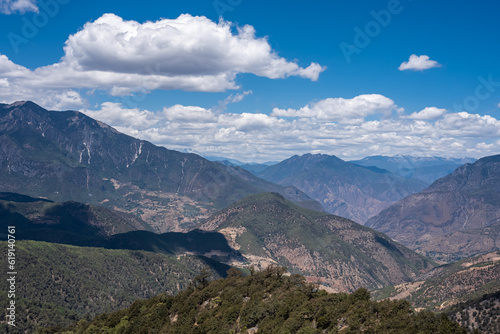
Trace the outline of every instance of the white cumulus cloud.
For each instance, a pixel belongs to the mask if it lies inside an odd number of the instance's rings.
[[[335,121],[356,120],[363,119],[367,116],[372,114],[381,113],[388,114],[397,108],[392,100],[384,96],[377,94],[358,95],[352,99],[336,98],[330,98],[319,101],[298,109],[281,109],[277,108],[273,109],[272,115],[278,117],[289,117],[312,118],[325,121]]]
[[[86,109],[80,110],[88,116],[99,120],[103,122],[114,126],[118,128],[133,128],[140,131],[149,129],[155,126],[158,122],[159,118],[155,113],[145,110],[141,110],[137,108],[124,108],[121,103],[115,102],[103,102],[101,105],[99,110],[92,110]]]
[[[441,67],[441,65],[436,61],[432,60],[431,61],[429,56],[425,55],[418,56],[414,54],[412,54],[409,58],[409,60],[404,62],[400,65],[398,69],[401,71],[408,70],[421,71],[436,67]]]
[[[213,76],[225,74],[229,79],[233,73],[249,73],[274,79],[292,76],[299,76],[313,80],[317,80],[319,74],[324,68],[314,62],[308,68],[302,68],[294,62],[290,62],[279,56],[273,51],[266,38],[257,38],[254,27],[247,25],[237,28],[237,34],[232,33],[232,24],[226,21],[214,22],[205,17],[184,14],[175,19],[164,19],[154,22],[139,23],[135,21],[127,21],[114,14],[105,14],[95,21],[85,24],[82,30],[69,37],[65,47],[65,61],[72,64],[85,71],[98,71],[172,77],[181,76]]]
[[[415,112],[408,116],[406,117],[408,118],[418,120],[427,120],[438,119],[448,111],[446,109],[442,109],[435,107],[427,107],[419,112]]]
[[[315,81],[325,68],[315,62],[306,67],[301,67],[294,61],[287,60],[274,51],[265,37],[257,37],[255,29],[249,25],[239,27],[227,21],[214,22],[203,16],[182,15],[175,19],[163,19],[153,22],[145,22],[127,21],[114,14],[105,14],[95,21],[86,23],[83,28],[68,38],[64,48],[64,55],[59,62],[31,70],[14,63],[5,56],[0,54],[0,76],[8,81],[10,88],[4,89],[5,84],[0,87],[0,100],[38,100],[49,94],[66,94],[70,91],[83,90],[103,90],[114,96],[130,95],[135,92],[147,93],[154,90],[179,90],[205,92],[220,92],[230,89],[237,89],[236,76],[240,74],[251,74],[272,79],[280,79],[292,76],[298,76]],[[50,108],[58,105],[44,105]]]

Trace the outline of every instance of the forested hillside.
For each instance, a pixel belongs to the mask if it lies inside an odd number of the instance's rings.
[[[163,294],[148,300],[135,302],[130,308],[113,313],[100,315],[90,322],[82,321],[70,328],[45,329],[43,333],[87,334],[94,333],[150,333],[176,333],[180,334],[199,333],[298,333],[302,334],[337,333],[397,333],[414,334],[467,333],[465,329],[450,320],[444,315],[437,315],[427,311],[415,313],[407,301],[387,301],[378,302],[370,301],[370,293],[365,289],[360,289],[351,294],[342,293],[330,294],[305,281],[301,275],[284,276],[286,269],[273,266],[265,270],[243,278],[238,270],[232,269],[228,278],[208,283],[206,276],[198,276],[190,286],[175,297]]]

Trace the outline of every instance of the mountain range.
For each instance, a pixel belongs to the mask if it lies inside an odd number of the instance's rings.
[[[384,235],[344,218],[300,207],[276,193],[264,193],[246,197],[209,218],[202,226],[203,230],[193,230],[187,233],[171,232],[157,234],[145,229],[141,231],[133,228],[133,223],[142,228],[146,224],[137,218],[113,210],[75,202],[56,203],[17,194],[0,193],[0,209],[1,227],[14,226],[19,231],[16,236],[17,240],[32,240],[66,244],[78,246],[147,251],[172,255],[193,254],[207,257],[229,264],[245,267],[253,265],[260,270],[271,264],[286,266],[294,273],[298,273],[322,282],[336,291],[352,291],[360,287],[379,288],[388,285],[407,282],[433,267],[433,263],[403,246],[397,244]]]
[[[354,160],[349,162],[368,167],[374,166],[378,168],[384,169],[404,177],[417,179],[427,184],[427,186],[433,183],[434,181],[451,173],[459,167],[467,163],[472,163],[477,160],[473,158],[455,158],[433,157],[424,157],[402,156],[401,155],[392,157],[386,156],[374,156],[366,157],[360,160]]]
[[[246,181],[238,177],[239,171],[231,172],[231,168],[205,159],[197,155],[183,153],[156,146],[148,142],[125,135],[105,124],[76,111],[48,111],[29,101],[0,105],[0,191],[13,192],[60,201],[72,200],[84,203],[98,204],[137,215],[159,232],[188,230],[196,226],[199,220],[247,195],[267,191],[277,191],[286,196],[291,192],[297,202],[305,201],[309,206],[312,201],[308,196],[295,189],[269,184],[248,173]]]
[[[237,160],[224,158],[222,157],[206,157],[208,160],[217,162],[227,166],[238,166],[254,174],[255,174],[276,163],[277,162],[271,163],[272,162],[264,163],[244,163]]]
[[[353,162],[322,154],[295,156],[275,164],[244,164],[238,161],[210,161],[196,154],[174,151],[122,134],[105,124],[76,111],[49,111],[29,101],[0,105],[0,225],[4,228],[0,235],[5,240],[6,226],[15,225],[18,254],[28,260],[18,266],[23,273],[18,291],[22,332],[33,332],[39,326],[67,325],[72,321],[124,308],[137,298],[149,298],[161,292],[177,295],[182,289],[191,306],[179,303],[173,308],[137,302],[122,313],[97,317],[93,324],[83,321],[81,329],[91,333],[98,326],[112,326],[114,332],[127,328],[130,318],[136,323],[148,323],[150,309],[167,316],[171,324],[190,323],[194,314],[198,317],[193,326],[212,326],[205,317],[217,317],[218,299],[204,292],[207,277],[222,278],[231,266],[240,268],[242,272],[230,270],[230,278],[217,293],[235,286],[243,273],[250,277],[244,285],[251,286],[261,276],[274,282],[271,286],[254,285],[272,292],[280,284],[293,290],[290,300],[302,292],[319,293],[319,288],[332,292],[354,292],[326,297],[352,301],[362,301],[371,308],[398,306],[401,311],[411,307],[403,301],[368,305],[366,288],[377,289],[376,296],[406,298],[421,308],[451,311],[447,306],[470,305],[453,311],[453,318],[472,329],[478,324],[492,331],[486,318],[495,312],[495,293],[498,289],[498,243],[500,239],[500,156],[487,157],[474,162],[470,159],[392,157],[370,157]],[[295,312],[283,325],[283,316],[262,321],[260,310],[283,312],[286,307],[265,294],[261,297],[245,295],[237,317],[223,323],[233,329],[250,330],[249,325],[267,327],[270,321],[286,326],[297,320]],[[304,334],[317,329],[320,321],[329,329],[376,328],[382,319],[357,327],[366,317],[352,317],[355,307],[338,319],[325,319],[320,308],[299,323]],[[490,309],[470,322],[472,310],[487,304]],[[438,323],[431,313],[423,313],[418,322]],[[0,302],[6,302],[6,283],[2,281]],[[163,295],[157,303],[173,303],[174,298]],[[461,300],[451,293],[463,290],[469,293]],[[436,262],[457,261],[461,262],[438,267]],[[456,326],[442,319],[439,326]],[[45,333],[58,332],[60,328],[41,330]],[[286,266],[291,276],[282,280]],[[12,330],[0,323],[0,330]],[[490,299],[479,299],[482,292]],[[462,258],[484,254],[474,259]],[[236,316],[236,309],[227,314]]]
[[[385,208],[398,200],[425,188],[425,183],[419,180],[406,178],[376,167],[366,167],[344,161],[338,157],[321,154],[306,154],[301,156],[296,155],[277,164],[271,166],[255,174],[266,180],[285,186],[293,186],[301,190],[309,196],[319,201],[329,213],[348,218],[362,224]]]
[[[22,287],[17,294],[21,301],[20,315],[29,310],[29,316],[19,326],[26,330],[34,329],[38,323],[45,326],[66,324],[85,316],[119,309],[135,298],[151,296],[160,292],[159,286],[174,294],[184,287],[187,280],[208,267],[215,277],[223,277],[232,264],[249,271],[264,270],[270,265],[287,265],[291,272],[307,275],[307,281],[320,283],[330,291],[351,291],[364,286],[375,288],[408,282],[435,266],[431,261],[392,241],[387,236],[341,217],[300,207],[276,193],[265,193],[248,196],[209,218],[203,225],[205,230],[195,230],[185,233],[171,232],[157,234],[148,230],[148,225],[136,217],[107,208],[72,201],[60,203],[13,193],[0,193],[0,221],[4,231],[11,225],[16,226],[17,254],[25,260],[18,270],[23,272]],[[0,291],[7,291],[4,281],[0,286]],[[60,294],[46,293],[49,291],[64,291]],[[127,273],[116,280],[118,273]],[[140,288],[146,288],[148,292],[142,293]],[[85,296],[91,296],[90,301]]]
[[[371,218],[366,225],[382,232],[411,248],[436,260],[449,262],[498,249],[500,245],[500,155],[481,158],[473,164],[466,164],[459,168],[451,174],[436,181],[430,186],[421,192],[409,196],[389,207],[376,216]]]

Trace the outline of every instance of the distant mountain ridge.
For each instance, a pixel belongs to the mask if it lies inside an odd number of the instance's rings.
[[[378,215],[372,218],[367,222],[367,226],[377,229],[409,247],[435,259],[449,262],[478,254],[495,250],[500,247],[500,154],[480,159],[472,164],[466,164],[451,174],[436,181],[430,186],[421,192],[407,197],[384,210]]]
[[[220,163],[227,166],[238,166],[254,174],[263,170],[271,165],[275,164],[277,162],[255,163],[245,163],[234,159],[230,159],[222,157],[210,156],[204,156],[206,159],[212,161]]]
[[[296,155],[255,174],[264,179],[282,185],[293,186],[301,190],[312,198],[318,200],[329,213],[348,218],[362,224],[369,218],[396,201],[425,188],[425,184],[421,181],[402,177],[376,167],[366,167],[343,161],[338,157],[320,154],[307,154],[300,156]]]
[[[47,111],[31,101],[0,105],[0,191],[14,192],[61,201],[73,200],[84,203],[98,204],[138,215],[159,232],[188,230],[196,227],[200,219],[205,218],[215,211],[247,195],[264,191],[277,191],[287,196],[286,188],[274,186],[266,188],[268,184],[260,182],[264,188],[256,187],[253,182],[240,179],[235,173],[229,173],[227,168],[196,155],[183,153],[156,146],[148,142],[125,135],[105,124],[76,111]],[[307,202],[312,200],[306,195],[297,191],[296,197]]]
[[[366,157],[360,160],[354,160],[349,162],[368,167],[372,166],[387,170],[404,177],[418,179],[429,185],[436,180],[449,174],[459,167],[467,163],[473,163],[478,159],[470,158],[455,158],[433,157],[419,157],[398,155],[400,156],[374,156]]]

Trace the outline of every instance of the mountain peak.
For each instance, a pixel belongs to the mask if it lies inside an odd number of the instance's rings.
[[[48,110],[35,103],[31,101],[16,101],[16,102],[9,104],[2,104],[0,105],[0,109],[3,109],[5,113],[6,112],[10,112],[14,110],[20,111],[23,114],[29,114],[34,112],[34,113],[39,115],[40,116],[45,115],[48,111]]]
[[[361,223],[396,201],[412,193],[422,190],[426,185],[421,181],[405,178],[388,172],[380,168],[360,166],[343,160],[335,156],[323,154],[313,154],[309,153],[301,156],[295,156],[267,168],[256,174],[266,180],[286,186],[293,186],[303,191],[310,197],[319,201],[328,212],[349,218]]]
[[[314,201],[298,190],[273,184],[259,179],[252,174],[211,162],[195,154],[187,154],[171,150],[125,135],[106,125],[77,111],[49,111],[30,101],[20,101],[0,107],[0,137],[5,138],[2,142],[2,156],[4,163],[0,165],[0,190],[22,193],[35,197],[44,197],[57,201],[70,200],[121,208],[135,213],[135,208],[140,207],[147,213],[141,215],[159,231],[188,229],[200,218],[206,217],[214,210],[219,209],[247,195],[267,191],[276,191],[309,207]],[[187,197],[191,200],[189,211],[181,205],[170,205],[171,201],[177,203]],[[140,191],[141,195],[129,196]]]
[[[341,160],[341,159],[334,155],[331,155],[319,153],[307,153],[301,156],[297,156],[297,157],[302,158],[311,158],[309,157],[318,158],[335,158]]]
[[[42,109],[46,110],[37,104],[31,101],[27,100],[28,101],[17,101],[13,103],[5,105],[9,108],[24,107]]]

